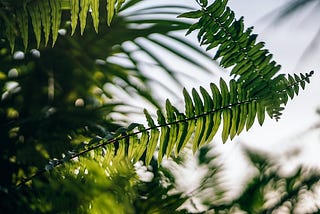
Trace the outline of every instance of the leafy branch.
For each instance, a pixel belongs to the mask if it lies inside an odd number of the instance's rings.
[[[198,39],[201,45],[205,45],[207,50],[217,48],[214,60],[220,60],[220,65],[225,68],[232,67],[230,74],[232,76],[239,82],[245,83],[242,86],[247,90],[252,90],[256,91],[257,89],[264,90],[268,87],[269,83],[281,68],[282,67],[272,60],[272,56],[267,49],[264,49],[264,42],[256,42],[257,38],[257,34],[252,33],[253,27],[245,29],[243,17],[237,20],[236,21],[234,12],[227,6],[228,0],[216,0],[214,3],[208,6],[208,1],[200,1],[199,3],[202,9],[182,14],[178,17],[185,18],[200,19],[192,25],[187,33],[188,34],[195,30],[199,30],[198,35]]]
[[[157,112],[157,126],[147,110],[144,111],[148,124],[148,128],[141,124],[133,123],[127,129],[121,128],[114,133],[109,133],[109,135],[103,138],[98,136],[90,141],[91,146],[79,152],[68,152],[63,159],[50,161],[46,167],[30,177],[25,179],[16,186],[19,187],[36,177],[68,161],[81,156],[91,151],[101,148],[105,150],[105,158],[114,161],[114,159],[121,159],[125,157],[134,162],[138,161],[145,154],[144,162],[148,166],[157,148],[159,142],[158,155],[158,164],[160,164],[164,156],[170,157],[173,151],[176,157],[188,142],[192,142],[194,152],[204,145],[212,141],[220,126],[222,126],[222,139],[225,143],[228,138],[232,139],[241,133],[245,127],[249,130],[257,117],[260,126],[264,122],[266,110],[270,117],[274,117],[278,119],[283,109],[282,105],[287,103],[288,97],[293,98],[292,91],[297,94],[299,93],[299,84],[304,90],[305,82],[309,82],[309,78],[312,76],[313,72],[297,75],[295,75],[295,80],[290,74],[287,80],[282,74],[277,78],[278,82],[273,84],[277,89],[271,94],[263,94],[255,93],[256,97],[250,97],[249,93],[242,89],[242,85],[233,80],[229,81],[229,87],[224,80],[220,78],[220,90],[215,84],[211,83],[211,94],[201,86],[200,89],[200,94],[193,88],[191,95],[184,89],[183,92],[185,104],[185,113],[182,113],[171,104],[169,100],[166,101],[166,117],[159,109]]]
[[[115,132],[103,137],[98,136],[90,141],[90,146],[79,152],[70,152],[61,160],[52,160],[46,167],[17,185],[19,187],[36,177],[70,160],[84,155],[93,150],[102,149],[104,158],[108,161],[118,161],[125,157],[134,162],[143,159],[148,166],[154,154],[158,151],[158,165],[162,162],[164,156],[169,157],[173,154],[177,156],[186,145],[191,141],[194,152],[204,145],[212,141],[220,127],[222,128],[222,141],[224,142],[240,134],[244,129],[249,130],[257,119],[261,126],[264,122],[266,113],[272,118],[279,119],[286,103],[299,93],[299,88],[304,89],[314,71],[298,75],[294,74],[287,77],[283,74],[276,75],[280,68],[275,61],[271,61],[272,55],[265,48],[262,42],[256,43],[257,34],[252,34],[252,27],[244,31],[243,19],[235,20],[233,11],[226,5],[228,0],[217,0],[212,4],[208,6],[207,1],[201,0],[199,4],[203,7],[199,10],[185,13],[179,17],[194,18],[199,18],[198,22],[192,25],[187,33],[199,29],[198,38],[201,45],[208,45],[207,50],[217,46],[217,52],[214,59],[220,59],[221,67],[232,67],[230,75],[234,77],[228,84],[221,78],[218,86],[212,83],[210,87],[211,93],[201,87],[199,91],[192,89],[191,94],[184,89],[183,93],[185,105],[185,110],[183,114],[167,100],[165,107],[165,114],[159,109],[157,113],[157,125],[147,110],[144,111],[148,125],[147,127],[141,124],[133,123],[127,128],[121,128]]]

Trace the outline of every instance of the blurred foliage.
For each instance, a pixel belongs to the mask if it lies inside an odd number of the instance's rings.
[[[4,27],[0,31],[0,86],[1,90],[0,113],[0,171],[0,213],[186,213],[191,212],[185,204],[191,204],[196,211],[198,203],[204,206],[206,211],[200,210],[195,212],[223,212],[241,210],[251,213],[262,212],[267,213],[273,209],[279,209],[290,204],[289,208],[293,209],[305,191],[313,188],[318,178],[316,173],[307,173],[302,169],[287,177],[281,175],[266,158],[254,152],[246,152],[259,173],[251,180],[238,198],[231,200],[226,196],[227,188],[223,185],[222,166],[216,163],[217,155],[211,155],[209,147],[203,147],[199,152],[199,164],[207,169],[206,175],[202,178],[200,186],[191,194],[185,193],[177,188],[177,183],[171,169],[161,166],[153,157],[149,166],[141,166],[144,172],[150,176],[148,180],[139,174],[139,169],[129,160],[120,155],[116,148],[110,152],[107,145],[85,153],[76,158],[68,159],[74,153],[94,146],[103,138],[108,139],[111,134],[128,123],[128,116],[133,109],[130,103],[120,97],[121,92],[158,108],[162,105],[153,94],[152,87],[155,83],[170,91],[168,84],[159,81],[156,74],[150,74],[141,68],[146,65],[158,68],[170,76],[179,85],[178,71],[167,65],[167,61],[160,57],[158,51],[164,51],[207,72],[207,68],[198,62],[185,56],[185,51],[200,55],[206,59],[210,58],[205,52],[184,40],[176,33],[182,30],[186,31],[191,26],[188,22],[174,19],[177,15],[192,9],[181,5],[162,5],[139,7],[148,0],[127,0],[109,28],[104,23],[110,23],[110,14],[100,13],[99,34],[95,33],[97,22],[87,25],[85,35],[81,37],[82,29],[76,29],[73,35],[74,25],[67,21],[69,16],[66,11],[62,11],[61,27],[54,48],[38,43],[37,37],[27,40],[30,50],[24,51],[26,46],[25,37],[19,37],[19,33],[15,32],[19,40],[15,45],[15,52],[11,55],[12,43],[4,34]],[[282,190],[279,200],[269,206],[265,205],[267,193],[272,186]],[[18,2],[1,1],[0,17],[7,13],[3,9]],[[164,41],[170,41],[180,45],[184,50],[175,49]],[[24,183],[24,179],[37,174],[31,179]],[[114,142],[115,147],[119,147],[119,142]],[[157,49],[147,48],[150,44]],[[43,29],[43,33],[48,34],[48,30]],[[111,160],[110,155],[118,157]],[[59,162],[60,158],[67,162]],[[4,21],[0,19],[1,27]],[[57,166],[53,171],[51,166]]]
[[[215,154],[210,147],[202,147],[197,156],[199,166],[205,166],[206,173],[200,178],[200,185],[196,187],[188,196],[188,201],[195,201],[199,202],[194,207],[196,211],[192,213],[319,213],[320,209],[319,199],[320,173],[319,169],[311,169],[307,166],[299,166],[290,172],[285,170],[280,166],[284,163],[280,161],[278,156],[246,148],[243,149],[244,156],[248,161],[248,166],[244,173],[248,174],[245,181],[238,181],[236,185],[241,185],[241,191],[238,193],[230,192],[228,185],[228,178],[226,171],[219,155]],[[291,160],[295,158],[294,155]]]
[[[86,1],[74,0],[50,0],[46,1],[30,0],[12,1],[2,0],[0,2],[0,24],[2,27],[0,31],[0,37],[5,37],[9,42],[12,53],[15,50],[16,40],[23,44],[25,50],[30,49],[29,40],[30,38],[36,41],[36,45],[31,43],[31,46],[39,48],[41,42],[47,47],[49,39],[50,37],[52,41],[52,45],[53,47],[57,39],[60,28],[60,24],[67,21],[71,22],[72,34],[73,34],[79,22],[81,35],[83,33],[86,26],[88,13],[91,15],[94,28],[98,33],[99,21],[103,18],[99,17],[101,11],[106,20],[102,20],[110,26],[114,14],[118,13],[125,0],[107,0],[90,0]],[[62,15],[68,13],[68,16]]]
[[[310,24],[313,28],[312,29],[312,34],[314,35],[306,47],[302,54],[302,58],[310,57],[314,58],[313,52],[319,50],[320,27],[316,25],[318,25],[317,21],[319,17],[316,17],[320,8],[320,2],[316,0],[290,0],[281,6],[271,13],[273,14],[277,14],[275,24],[281,23],[293,17],[300,17],[302,22],[302,23],[306,23]]]
[[[187,22],[174,20],[176,16],[188,8],[175,5],[156,5],[139,9],[140,5],[147,1],[130,0],[124,6],[126,14],[115,17],[111,27],[105,27],[106,16],[102,16],[100,32],[96,34],[92,25],[88,24],[85,36],[81,36],[78,28],[73,36],[70,36],[71,27],[69,22],[63,22],[60,34],[54,48],[44,46],[24,52],[21,44],[16,45],[16,51],[11,55],[9,44],[6,39],[0,38],[0,86],[1,90],[0,113],[0,168],[3,173],[0,177],[1,213],[30,212],[87,212],[90,205],[93,210],[108,207],[116,201],[125,207],[132,202],[132,195],[123,201],[115,197],[135,192],[133,185],[129,178],[134,171],[128,166],[122,166],[124,171],[121,176],[105,176],[103,168],[92,160],[83,157],[81,174],[73,174],[80,163],[73,162],[60,168],[48,177],[44,176],[44,180],[34,181],[17,191],[14,186],[55,160],[61,156],[65,157],[77,150],[96,144],[95,139],[106,136],[128,122],[127,115],[136,110],[130,103],[122,99],[120,95],[125,94],[157,107],[161,105],[153,95],[150,85],[157,84],[166,89],[165,85],[157,80],[157,76],[147,75],[142,66],[157,68],[168,74],[174,82],[180,83],[176,75],[180,69],[172,69],[165,60],[156,58],[157,49],[151,50],[143,47],[151,43],[163,51],[171,54],[208,72],[208,69],[197,62],[193,62],[184,57],[181,51],[166,44],[163,39],[178,42],[184,51],[201,54],[203,58],[209,59],[205,52],[189,43],[177,34],[172,34],[189,27]],[[86,169],[92,171],[92,177],[88,177],[84,185],[80,177]],[[116,189],[116,183],[122,188],[121,180],[128,182],[128,192],[123,189],[121,193]],[[98,189],[106,180],[107,193]],[[163,189],[163,193],[168,199],[164,204],[172,204],[172,200]],[[100,193],[111,200],[104,201],[103,197],[95,198]],[[35,40],[29,40],[30,47],[36,47]],[[101,207],[90,204],[93,198]],[[151,13],[158,17],[143,16],[145,13]],[[167,18],[161,18],[159,14],[167,14]],[[155,35],[162,35],[160,39],[151,37]],[[114,166],[115,171],[122,168]],[[177,200],[179,195],[171,196]],[[69,16],[63,12],[62,16]],[[124,106],[127,110],[121,110]]]

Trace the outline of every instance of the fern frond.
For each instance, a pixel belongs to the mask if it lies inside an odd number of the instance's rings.
[[[36,38],[37,48],[39,48],[41,40],[41,19],[40,12],[38,4],[33,4],[35,3],[28,5],[28,10],[31,18],[32,24],[33,29],[35,37]]]
[[[0,30],[0,34],[4,34],[5,38],[9,41],[10,46],[13,52],[15,45],[15,41],[18,37],[22,39],[25,49],[28,49],[30,35],[28,29],[29,27],[33,28],[34,35],[38,49],[42,40],[41,33],[44,32],[44,46],[48,46],[47,45],[51,36],[52,41],[52,46],[54,46],[58,36],[58,31],[60,28],[60,24],[65,21],[71,21],[71,35],[73,35],[76,29],[78,22],[80,22],[80,33],[83,34],[87,23],[87,14],[90,13],[93,21],[93,26],[96,32],[98,32],[100,16],[99,13],[101,7],[107,5],[106,10],[107,8],[107,23],[109,26],[113,17],[119,10],[121,6],[126,0],[49,0],[45,1],[41,0],[35,0],[31,1],[27,0],[17,1],[8,2],[2,7],[2,3],[0,2],[1,9],[0,22],[5,24],[3,33]],[[71,15],[69,19],[62,20],[62,14],[63,10],[69,10]],[[31,25],[28,24],[29,16],[31,19]]]
[[[40,15],[42,28],[44,33],[45,39],[45,46],[47,46],[49,39],[52,22],[51,15],[51,8],[49,2],[50,1],[41,1],[38,3],[39,7]]]
[[[267,93],[256,93],[254,98],[250,92],[243,90],[242,84],[232,80],[228,84],[222,79],[220,79],[220,88],[212,82],[210,86],[211,93],[200,86],[200,94],[197,90],[192,89],[191,95],[184,88],[183,92],[185,105],[185,113],[182,113],[172,105],[168,99],[166,102],[166,112],[165,116],[159,109],[157,112],[157,125],[147,110],[144,111],[148,125],[132,123],[127,129],[123,128],[103,138],[93,139],[91,143],[93,145],[78,153],[72,153],[61,160],[51,162],[45,169],[49,170],[69,160],[82,155],[96,149],[102,148],[108,160],[119,160],[126,155],[131,161],[135,162],[142,158],[147,166],[158,149],[158,163],[160,164],[164,156],[168,157],[173,154],[178,155],[188,142],[192,143],[193,150],[196,151],[202,146],[212,141],[216,134],[220,126],[222,126],[222,139],[225,143],[229,138],[232,139],[243,131],[244,127],[249,131],[256,119],[261,126],[265,119],[265,114],[268,113],[271,118],[279,119],[286,104],[289,98],[292,98],[292,89],[296,95],[299,91],[296,87],[304,89],[306,83],[310,82],[309,78],[313,75],[313,71],[309,73],[285,77],[285,75],[280,75],[273,80],[272,89]]]
[[[78,21],[78,16],[80,9],[80,4],[79,0],[70,0],[70,6],[71,22],[71,35],[73,35],[76,29],[76,28]]]
[[[86,24],[88,11],[90,7],[90,1],[86,0],[80,0],[80,7],[81,9],[79,14],[80,26],[80,31],[81,35],[83,34]]]
[[[217,51],[214,57],[215,60],[220,59],[220,65],[225,68],[232,67],[230,75],[232,75],[240,82],[244,83],[243,87],[247,89],[257,87],[275,76],[280,69],[280,65],[277,65],[272,59],[272,55],[264,47],[264,42],[256,42],[257,35],[252,33],[252,28],[244,29],[243,17],[237,20],[236,21],[234,12],[227,6],[228,0],[216,0],[214,3],[208,6],[206,1],[202,2],[202,8],[203,9],[182,14],[180,17],[200,19],[196,23],[191,26],[187,34],[197,29],[199,30],[198,35],[198,39],[201,45],[206,45],[208,50],[215,48],[217,48]]]
[[[134,147],[141,158],[142,150],[148,150],[148,160],[144,159],[147,165],[150,160],[150,155],[156,151],[156,142],[159,142],[158,163],[161,163],[163,156],[169,157],[173,151],[178,155],[188,142],[192,143],[194,152],[198,150],[200,146],[204,145],[211,141],[220,125],[222,125],[222,137],[223,143],[241,133],[244,127],[249,131],[256,119],[261,126],[265,119],[265,113],[268,112],[270,117],[277,119],[280,117],[283,107],[287,103],[288,97],[292,98],[291,91],[298,95],[299,87],[304,88],[313,72],[309,73],[285,77],[284,75],[280,75],[276,78],[272,80],[273,86],[268,94],[258,93],[252,98],[252,91],[247,91],[243,90],[242,84],[232,80],[228,84],[220,78],[219,89],[215,84],[211,83],[211,95],[204,88],[200,87],[200,93],[193,88],[191,95],[185,90],[183,91],[185,102],[185,113],[182,113],[173,106],[169,100],[166,101],[166,117],[159,109],[157,113],[158,126],[155,124],[149,113],[145,110],[146,118],[148,122],[148,128],[140,124],[138,132],[128,132],[124,135],[128,137],[130,142],[136,142],[138,146]],[[142,144],[135,139],[137,134],[142,134],[143,142]],[[152,138],[152,148],[149,147],[150,137]],[[145,148],[139,145],[147,145]],[[130,140],[132,138],[136,140]]]
[[[25,7],[20,10],[18,10],[16,14],[17,20],[18,25],[20,30],[20,34],[23,41],[23,43],[25,50],[27,49],[28,41],[28,14]]]
[[[91,3],[90,3],[92,11],[91,14],[92,18],[95,31],[98,32],[99,22],[99,0],[91,0]]]
[[[6,20],[5,18],[4,23],[6,23],[5,31],[4,33],[8,40],[11,50],[12,53],[14,49],[15,48],[15,44],[16,36],[17,33],[15,29],[16,29],[15,23],[10,22],[7,18]]]
[[[147,110],[144,111],[148,125],[132,124],[126,129],[122,128],[114,133],[110,133],[104,138],[93,139],[90,146],[77,153],[71,153],[63,159],[51,162],[43,171],[51,169],[69,160],[87,153],[93,150],[100,149],[106,152],[105,156],[111,161],[117,161],[127,156],[133,162],[143,159],[145,163],[149,164],[154,154],[158,151],[158,163],[160,164],[165,156],[178,155],[188,143],[192,144],[193,151],[197,151],[202,146],[212,141],[221,126],[222,132],[222,141],[225,142],[240,134],[244,129],[249,130],[257,119],[261,126],[264,122],[266,113],[272,118],[279,119],[288,99],[299,93],[299,88],[304,88],[313,72],[297,75],[276,75],[280,67],[275,62],[271,60],[272,56],[263,47],[263,43],[255,43],[256,35],[251,34],[251,29],[244,32],[242,19],[235,21],[233,12],[226,7],[227,0],[217,0],[211,5],[207,7],[207,1],[202,0],[203,7],[201,10],[187,13],[183,16],[187,17],[200,18],[199,22],[189,29],[200,29],[199,36],[201,43],[210,45],[217,44],[218,50],[216,57],[221,59],[221,64],[226,67],[234,66],[231,73],[237,77],[228,83],[221,79],[218,85],[211,83],[210,92],[201,87],[199,91],[193,88],[190,94],[185,88],[183,92],[185,107],[184,114],[173,106],[169,100],[166,101],[165,114],[161,110],[157,110],[157,117],[153,119]],[[237,50],[230,55],[233,50]]]
[[[61,16],[61,3],[58,1],[54,0],[50,0],[51,11],[52,23],[52,29],[51,27],[52,33],[52,45],[53,47],[56,41],[58,36],[58,32],[60,28]]]
[[[268,108],[266,109],[269,114],[269,115],[273,115],[273,116],[276,120],[280,119],[283,110],[289,99],[293,99],[294,97],[295,96],[299,94],[300,88],[304,89],[306,83],[310,83],[310,78],[314,73],[314,71],[311,71],[311,72],[303,74],[298,74],[300,75],[294,74],[293,76],[289,74],[287,77],[283,74],[279,75],[275,78],[272,81],[272,85],[271,89],[276,91],[276,95],[273,95],[273,98],[269,95],[268,99],[270,99],[266,102],[272,102],[273,99],[273,102],[279,107],[272,109],[273,108]],[[259,94],[261,97],[264,93],[263,92]]]

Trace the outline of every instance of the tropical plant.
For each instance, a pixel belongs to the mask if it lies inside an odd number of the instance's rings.
[[[222,140],[232,139],[245,129],[249,130],[256,119],[262,126],[266,114],[278,120],[286,103],[303,89],[313,73],[289,75],[279,74],[280,68],[262,42],[256,42],[257,35],[252,33],[252,28],[244,29],[243,18],[236,19],[234,13],[227,5],[227,0],[217,0],[210,4],[206,0],[197,1],[201,9],[197,10],[177,5],[149,6],[138,8],[140,0],[114,1],[48,1],[0,1],[0,37],[4,38],[1,42],[0,74],[2,95],[0,104],[1,132],[0,139],[3,143],[1,153],[1,167],[6,173],[1,179],[1,207],[6,211],[20,210],[34,212],[115,212],[110,204],[119,204],[119,212],[134,213],[134,209],[147,210],[142,204],[132,202],[138,192],[143,199],[152,199],[153,195],[139,190],[141,183],[134,172],[133,164],[142,160],[147,167],[156,158],[159,166],[165,157],[178,156],[190,142],[195,153],[200,147],[212,141],[221,125],[222,131]],[[195,59],[188,58],[181,52],[167,45],[162,39],[151,37],[157,33],[208,59],[208,55],[171,32],[189,29],[187,35],[197,29],[200,45],[206,45],[208,50],[215,48],[216,52],[215,58],[223,68],[229,68],[231,79],[228,83],[221,78],[218,85],[211,83],[209,91],[201,86],[199,91],[194,89],[190,92],[183,90],[185,109],[184,114],[167,99],[164,112],[160,109],[161,105],[153,95],[150,85],[156,78],[151,79],[141,70],[141,65],[147,64],[135,55],[136,51],[142,52],[150,58],[152,63],[161,68],[177,82],[176,72],[146,46],[145,41],[159,46],[183,60],[204,69]],[[134,123],[127,125],[127,121],[114,119],[128,115],[129,109],[123,111],[120,107],[131,107],[124,100],[116,99],[122,92],[143,98],[158,108],[156,117],[144,110],[148,125]],[[158,197],[167,209],[176,210],[186,199],[179,193],[170,196],[165,195],[171,189],[161,185],[165,197]],[[169,9],[178,9],[181,18],[198,19],[192,26],[185,19],[159,18],[149,18],[148,15],[177,15]],[[88,12],[93,16],[93,25],[85,24]],[[46,47],[51,35],[53,47]],[[107,4],[107,12],[101,8],[103,4]],[[79,19],[80,31],[75,30]],[[113,17],[120,10],[124,14]],[[181,201],[174,205],[173,200]],[[86,26],[87,33],[82,35]],[[144,38],[143,42],[139,41],[140,37]]]
[[[98,32],[99,22],[99,13],[103,5],[106,5],[107,12],[107,23],[109,26],[115,13],[119,11],[125,0],[101,1],[101,5],[99,0],[79,1],[80,0],[62,1],[40,1],[34,0],[12,1],[7,1],[5,0],[0,2],[1,6],[1,22],[5,27],[5,35],[9,42],[12,50],[14,50],[15,40],[17,37],[21,38],[25,49],[28,47],[29,33],[29,16],[31,19],[31,24],[34,33],[32,35],[36,40],[37,48],[39,48],[40,43],[42,40],[41,36],[42,30],[44,34],[45,44],[47,46],[51,34],[52,40],[52,45],[54,45],[58,36],[58,32],[60,28],[61,20],[61,16],[63,16],[63,11],[69,11],[72,31],[71,35],[74,33],[79,20],[80,24],[81,34],[83,34],[86,24],[88,12],[91,14],[94,28],[96,32]]]

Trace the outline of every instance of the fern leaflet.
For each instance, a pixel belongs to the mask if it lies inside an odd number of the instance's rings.
[[[4,23],[4,27],[5,31],[3,36],[8,40],[12,51],[14,50],[16,38],[21,38],[26,51],[28,47],[30,35],[28,29],[29,27],[33,28],[33,35],[36,40],[36,46],[38,49],[42,40],[41,34],[43,30],[44,36],[44,46],[48,46],[47,45],[51,36],[52,41],[52,46],[54,46],[58,36],[58,31],[60,28],[61,21],[71,21],[71,35],[74,35],[78,22],[80,22],[80,33],[83,34],[87,22],[87,14],[90,13],[92,18],[95,31],[98,32],[99,22],[100,19],[99,12],[101,6],[101,2],[105,2],[107,5],[107,23],[109,26],[113,17],[119,10],[121,6],[126,0],[48,0],[35,0],[31,1],[27,0],[17,1],[8,2],[4,5],[0,2],[1,11],[0,12],[0,23]],[[62,14],[63,10],[69,10],[71,15],[69,20],[62,20]],[[31,19],[31,23],[29,26],[28,22],[29,16]]]

